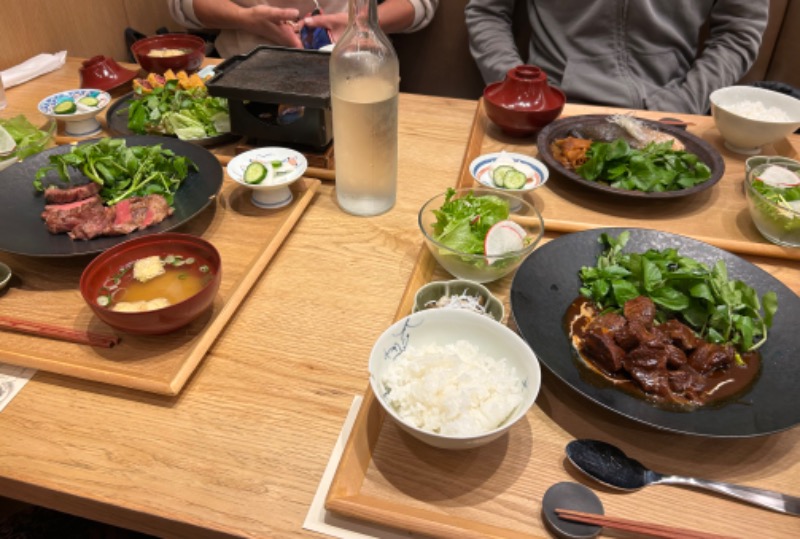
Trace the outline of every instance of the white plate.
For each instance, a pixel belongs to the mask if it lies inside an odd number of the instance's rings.
[[[107,107],[111,99],[109,93],[96,89],[79,89],[60,92],[47,97],[38,104],[39,112],[51,119],[63,121],[65,125],[65,134],[78,137],[92,135],[100,131],[101,127],[96,116]],[[78,106],[78,110],[71,114],[57,114],[52,111],[57,104],[68,100],[74,101]],[[78,100],[89,95],[98,99],[98,106],[89,108],[78,104]]]
[[[546,165],[535,158],[521,154],[509,152],[497,152],[482,155],[475,158],[471,163],[469,169],[473,177],[477,181],[483,186],[495,189],[507,191],[527,191],[535,189],[543,185],[547,180],[549,176],[549,171]],[[515,164],[519,164],[529,169],[528,179],[523,187],[518,189],[503,188],[495,185],[491,177],[494,163],[502,156],[511,159]]]
[[[248,151],[233,158],[228,164],[226,168],[228,175],[237,182],[253,190],[252,201],[258,207],[270,209],[278,208],[288,205],[294,198],[289,186],[303,175],[307,168],[307,161],[304,155],[292,149],[280,147],[265,147]],[[275,161],[294,163],[296,169],[277,176],[275,182],[256,184],[249,184],[243,181],[244,172],[251,163],[257,161],[268,163]]]

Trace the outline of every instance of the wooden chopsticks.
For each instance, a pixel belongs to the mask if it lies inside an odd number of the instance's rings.
[[[120,339],[117,335],[83,331],[31,321],[16,319],[4,316],[0,316],[0,329],[6,330],[59,340],[89,345],[96,347],[110,348],[119,343]]]
[[[554,511],[561,519],[604,527],[652,537],[657,537],[667,539],[731,539],[730,536],[721,535],[668,526],[637,521],[608,516],[558,508]]]

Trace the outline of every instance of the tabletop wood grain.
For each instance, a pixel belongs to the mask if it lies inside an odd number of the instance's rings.
[[[423,201],[458,182],[477,102],[402,94],[400,101],[399,185],[397,206],[382,216],[361,219],[341,212],[336,205],[333,182],[323,182],[314,200],[179,396],[160,396],[39,372],[0,415],[0,495],[154,534],[169,537],[314,537],[301,526],[352,399],[367,386],[367,357],[374,340],[393,319],[421,247],[415,216]],[[504,444],[527,440],[533,453],[543,447],[557,451],[556,442],[581,429],[601,433],[605,427],[639,437],[643,448],[653,454],[683,439],[616,422],[616,417],[595,410],[546,379],[546,389],[530,420],[546,424],[546,429],[533,433],[521,427]],[[793,432],[739,444],[736,453],[701,463],[674,462],[676,471],[725,476],[726,465],[737,469],[730,478],[788,490],[800,483],[797,435]],[[64,68],[7,91],[9,105],[2,117],[23,113],[34,122],[45,121],[36,111],[38,101],[56,91],[77,87],[79,59],[69,59]],[[798,291],[797,263],[784,260],[754,259]],[[653,506],[640,508],[638,519],[681,504],[680,491],[652,493]],[[740,506],[732,503],[727,514],[705,515],[701,507],[687,508],[684,525],[690,527],[706,518],[723,520],[736,518]],[[388,485],[402,468],[414,473],[407,463],[387,476],[374,478],[374,488],[396,489],[398,484]],[[458,483],[440,490],[434,485],[424,485],[426,496],[458,492]],[[463,478],[468,489],[477,479]],[[592,110],[577,106],[572,114]],[[382,444],[391,444],[396,434],[391,434]],[[231,155],[230,147],[216,150]]]

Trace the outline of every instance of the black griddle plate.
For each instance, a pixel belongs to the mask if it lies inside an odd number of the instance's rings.
[[[330,53],[311,50],[266,46],[260,46],[246,54],[235,56],[218,65],[215,69],[216,75],[206,84],[211,95],[239,100],[248,100],[263,103],[275,103],[322,108],[330,108],[331,99],[329,69]]]

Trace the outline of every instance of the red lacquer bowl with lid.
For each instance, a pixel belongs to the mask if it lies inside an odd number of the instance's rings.
[[[500,127],[506,134],[517,137],[524,137],[534,134],[557,118],[561,113],[567,99],[562,91],[548,84],[546,74],[538,66],[520,65],[511,69],[503,81],[492,83],[485,88],[483,95],[486,112],[489,119]]]

